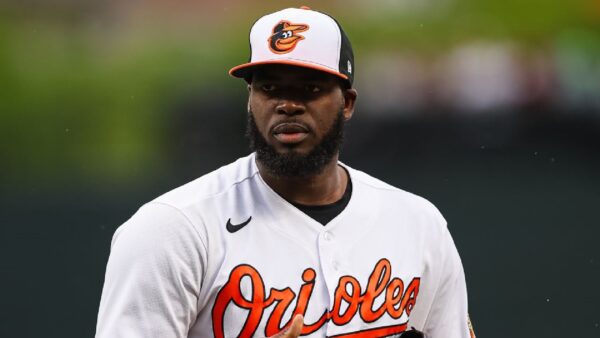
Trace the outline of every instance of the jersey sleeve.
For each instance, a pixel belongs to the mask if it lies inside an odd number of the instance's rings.
[[[429,314],[425,323],[424,332],[427,338],[471,338],[468,326],[468,306],[466,285],[464,272],[461,260],[453,240],[446,226],[444,227],[444,233],[442,237],[441,250],[440,254],[441,260],[441,265],[440,270],[441,274]]]
[[[198,297],[206,263],[206,248],[199,234],[187,218],[178,209],[161,203],[151,203],[144,206],[129,220],[118,229],[113,237],[100,304],[96,332],[96,338],[115,338],[186,337],[197,316],[198,310]]]

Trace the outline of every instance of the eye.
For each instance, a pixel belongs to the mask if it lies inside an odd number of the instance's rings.
[[[309,92],[310,93],[317,93],[321,91],[321,88],[319,86],[310,84],[308,84],[304,86],[305,91]]]
[[[262,91],[268,92],[272,92],[276,90],[277,89],[275,85],[271,84],[264,84],[260,87]]]
[[[290,31],[286,31],[284,34],[284,38],[288,38],[292,36],[292,32]]]

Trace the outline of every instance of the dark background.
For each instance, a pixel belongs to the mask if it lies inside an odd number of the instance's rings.
[[[600,10],[591,2],[542,3],[453,1],[437,2],[374,2],[368,12],[358,1],[340,2],[309,4],[336,14],[355,44],[359,106],[348,127],[342,158],[348,165],[431,200],[445,215],[466,269],[471,316],[478,337],[600,337],[600,221],[600,39],[597,27]],[[245,129],[245,90],[242,82],[226,77],[227,68],[245,60],[247,28],[259,14],[295,4],[224,1],[220,5],[189,1],[91,5],[80,1],[28,2],[22,5],[4,4],[0,8],[7,19],[0,23],[0,243],[0,337],[93,337],[112,232],[144,203],[165,192],[248,153]],[[381,73],[380,64],[393,65]],[[502,78],[509,71],[519,76]],[[393,47],[384,41],[394,37]]]

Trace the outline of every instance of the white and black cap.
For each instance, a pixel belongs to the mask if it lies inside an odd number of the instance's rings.
[[[266,15],[257,20],[252,27],[250,33],[250,55],[249,62],[233,67],[229,72],[232,76],[249,80],[253,69],[257,66],[268,64],[285,64],[314,69],[335,75],[345,80],[351,87],[354,76],[354,60],[352,48],[350,42],[339,23],[330,16],[304,6],[300,8],[290,8]]]

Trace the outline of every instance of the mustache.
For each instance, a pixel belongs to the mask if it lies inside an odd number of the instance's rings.
[[[271,134],[277,133],[278,131],[289,127],[292,128],[297,128],[302,130],[303,132],[312,133],[314,128],[312,126],[296,117],[285,117],[272,124],[268,129],[268,133]],[[254,114],[252,110],[248,108],[248,118],[254,121]]]
[[[251,110],[248,111],[247,121],[246,136],[249,141],[251,150],[256,152],[257,160],[264,164],[268,171],[272,174],[278,177],[309,177],[320,173],[323,169],[332,159],[338,153],[343,142],[344,124],[343,110],[341,107],[336,118],[320,142],[307,154],[301,154],[293,152],[285,154],[279,153],[268,142],[263,136],[259,130]],[[274,126],[292,121],[298,122],[308,127],[304,122],[292,116],[293,117],[284,118],[273,124]],[[287,129],[287,131],[293,131],[301,126],[288,126],[279,128]]]

